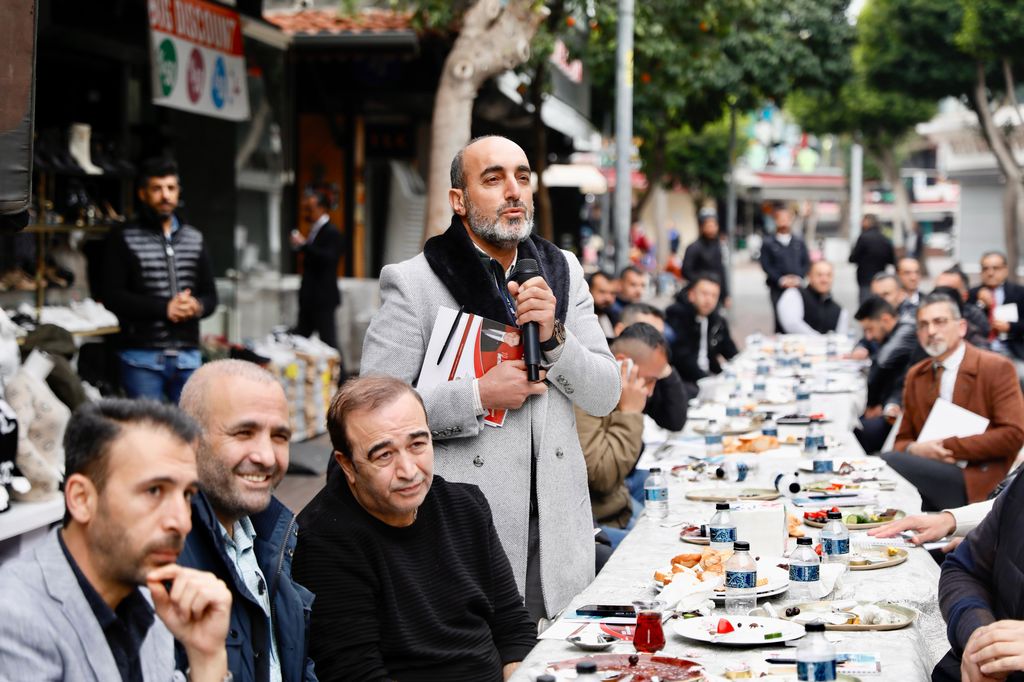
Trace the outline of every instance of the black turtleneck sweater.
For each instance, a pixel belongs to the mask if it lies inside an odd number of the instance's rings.
[[[536,643],[536,632],[518,592],[511,567],[496,533],[487,501],[476,485],[449,483],[437,475],[413,525],[402,528],[387,525],[366,512],[354,497],[340,468],[332,472],[327,484],[298,517],[299,534],[292,572],[294,579],[317,595],[312,610],[310,652],[320,682],[367,680],[501,682],[503,664],[521,661]]]

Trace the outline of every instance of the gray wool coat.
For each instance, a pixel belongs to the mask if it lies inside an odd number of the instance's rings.
[[[548,615],[554,615],[593,580],[595,567],[593,525],[586,468],[576,429],[573,405],[600,417],[612,411],[620,395],[620,374],[593,309],[593,302],[576,256],[564,251],[569,271],[569,301],[565,322],[567,338],[558,360],[547,369],[547,394],[531,397],[519,410],[509,410],[502,428],[486,427],[474,411],[472,381],[451,381],[423,396],[434,441],[435,472],[447,480],[476,484],[488,498],[499,537],[511,563],[521,595],[525,593],[529,522],[531,455],[536,457],[541,586]],[[383,268],[380,279],[382,306],[370,324],[363,346],[361,374],[389,374],[412,383],[418,378],[439,306],[459,309],[458,303],[421,253],[410,260]]]
[[[106,682],[120,679],[120,674],[104,634],[58,542],[56,529],[29,552],[4,564],[0,571],[0,599],[3,615],[0,619],[0,682],[31,680],[39,682]],[[159,618],[155,618],[141,647],[140,656],[143,677],[148,682],[165,682],[184,679],[184,674],[175,671],[173,637]],[[148,598],[148,590],[141,588]]]

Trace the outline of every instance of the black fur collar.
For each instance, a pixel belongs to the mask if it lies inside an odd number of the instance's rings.
[[[424,254],[431,268],[467,312],[498,321],[507,320],[507,314],[504,305],[490,275],[486,271],[476,249],[459,216],[453,216],[451,225],[445,232],[428,240],[424,247]],[[551,243],[531,233],[531,237],[519,245],[518,258],[532,258],[536,260],[541,273],[556,297],[556,317],[564,323],[568,307],[569,289],[569,273],[564,254]]]

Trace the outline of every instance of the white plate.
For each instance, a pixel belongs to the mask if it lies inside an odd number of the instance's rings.
[[[775,644],[798,639],[805,634],[804,627],[791,621],[761,617],[724,615],[715,614],[707,617],[684,619],[676,619],[672,626],[676,634],[688,639],[727,646],[761,646]],[[722,618],[729,621],[736,629],[731,633],[720,635],[713,633]],[[765,634],[781,633],[780,637],[765,640]]]

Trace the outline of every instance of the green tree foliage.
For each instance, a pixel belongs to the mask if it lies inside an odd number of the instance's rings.
[[[723,184],[694,167],[694,154],[706,154],[705,163],[717,173],[729,167],[728,122],[730,111],[750,109],[768,100],[782,101],[796,88],[836,92],[851,72],[850,50],[855,36],[845,17],[848,0],[649,0],[636,4],[634,60],[634,132],[640,140],[641,164],[651,184],[676,182],[721,191]],[[614,0],[597,2],[586,59],[595,83],[595,109],[599,112],[613,110],[617,8]],[[687,137],[701,136],[709,124],[717,126],[704,137],[686,142]],[[710,154],[725,152],[722,157],[711,158]],[[723,129],[727,146],[721,148]]]

